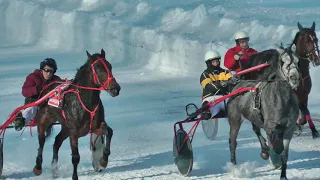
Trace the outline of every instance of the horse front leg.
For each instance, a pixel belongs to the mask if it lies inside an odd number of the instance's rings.
[[[257,136],[259,140],[261,147],[261,151],[260,156],[261,154],[262,159],[267,160],[269,159],[269,148],[266,143],[266,140],[261,134],[260,128],[255,125],[252,123],[253,130]]]
[[[311,130],[313,139],[317,138],[319,137],[319,133],[316,129],[311,117],[310,114],[309,110],[307,106],[308,106],[308,98],[305,98],[305,102],[301,102],[299,105],[299,109],[301,110],[301,115],[300,122],[297,122],[301,125],[305,125],[304,124],[308,123],[310,130]]]
[[[107,167],[109,155],[111,154],[110,147],[111,149],[111,141],[113,134],[113,129],[106,124],[104,124],[102,128],[104,129],[104,134],[106,138],[105,144],[105,148],[103,152],[103,156],[100,160],[100,165],[104,168],[106,168]]]
[[[36,159],[36,164],[34,168],[33,169],[33,173],[38,176],[39,175],[42,173],[42,166],[43,158],[42,158],[44,143],[45,145],[45,129],[44,124],[38,124],[37,128],[38,130],[38,138],[39,144],[38,153]]]
[[[53,147],[53,153],[52,164],[51,162],[53,177],[57,177],[57,173],[58,165],[57,167],[58,157],[58,153],[61,146],[65,139],[69,136],[68,129],[66,129],[63,125],[62,128],[58,135],[55,137],[55,141]]]
[[[232,120],[229,116],[230,132],[229,145],[231,161],[235,166],[236,163],[236,153],[237,141],[236,141],[238,133],[240,129],[241,123],[241,119],[239,115],[239,118],[233,119]]]
[[[78,165],[80,161],[80,157],[78,149],[78,136],[76,135],[70,135],[70,143],[72,151],[72,156],[73,172],[72,179],[74,180],[78,180],[77,169]]]
[[[288,140],[284,139],[283,142],[284,146],[284,150],[282,154],[281,155],[281,163],[282,161],[281,173],[280,180],[288,180],[286,176],[287,165],[288,157],[289,150],[290,140]]]

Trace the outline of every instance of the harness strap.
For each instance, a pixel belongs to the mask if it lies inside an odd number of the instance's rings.
[[[90,121],[89,132],[87,133],[91,133],[90,136],[90,148],[92,149],[93,146],[92,141],[92,127],[94,116],[96,113],[99,107],[101,101],[100,99],[96,106],[94,110],[92,111],[87,108],[83,102],[80,96],[80,95],[79,91],[72,89],[71,90],[65,91],[64,94],[67,93],[74,93],[76,94],[81,105],[86,111],[90,113]],[[66,122],[66,116],[64,110],[62,110],[62,115]],[[94,142],[95,145],[96,141],[96,139]],[[68,127],[67,121],[66,124]]]
[[[254,100],[253,105],[254,113],[256,117],[259,120],[255,122],[258,124],[258,127],[262,128],[264,123],[264,119],[262,114],[261,111],[261,96],[263,88],[269,83],[267,82],[260,82],[254,87],[258,90],[255,91],[253,96]]]
[[[262,82],[260,82],[254,87],[257,88],[257,91],[255,91],[254,101],[254,105],[253,109],[255,109],[260,110],[261,106],[261,90],[259,89],[259,85],[260,86]]]

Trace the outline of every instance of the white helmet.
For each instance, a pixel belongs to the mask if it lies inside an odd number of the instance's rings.
[[[221,57],[218,51],[212,50],[208,51],[205,55],[205,61],[209,60],[210,59],[220,59]]]
[[[236,40],[240,39],[249,38],[248,34],[244,31],[239,31],[234,34],[234,39]]]

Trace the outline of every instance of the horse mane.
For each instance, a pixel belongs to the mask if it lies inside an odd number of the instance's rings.
[[[96,53],[92,55],[92,60],[88,59],[87,60],[85,64],[84,64],[78,69],[77,70],[76,74],[73,80],[73,83],[77,83],[78,82],[82,79],[83,79],[84,76],[88,75],[88,68],[90,68],[92,63],[93,63],[95,59],[97,59],[101,57],[101,55],[97,53]],[[91,72],[91,69],[90,70]]]
[[[270,66],[261,69],[256,71],[254,71],[241,75],[241,79],[252,80],[271,80],[275,78],[277,74],[278,66],[279,54],[277,50],[275,49],[270,49],[251,55],[250,58],[249,62],[245,65],[244,69],[245,69],[266,63],[270,64]]]

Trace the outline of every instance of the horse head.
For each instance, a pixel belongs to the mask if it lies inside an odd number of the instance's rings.
[[[101,90],[105,90],[113,97],[118,96],[121,88],[114,77],[113,77],[111,64],[106,60],[105,56],[105,52],[102,48],[101,50],[101,54],[97,53],[92,55],[87,51],[86,51],[88,58],[87,62],[90,66],[91,76],[92,83]]]
[[[305,59],[309,61],[307,62],[312,62],[313,66],[319,66],[320,64],[319,50],[318,43],[318,39],[315,32],[315,21],[310,28],[306,28],[302,27],[300,23],[298,21],[298,26],[299,30],[296,34],[295,39],[294,37],[293,43],[296,47],[296,53],[303,59]]]
[[[300,76],[298,65],[299,59],[291,49],[292,48],[291,46],[287,48],[280,47],[276,47],[277,52],[278,50],[279,55],[278,68],[278,72],[282,78],[284,78],[290,85],[293,89],[295,89],[299,86]]]

